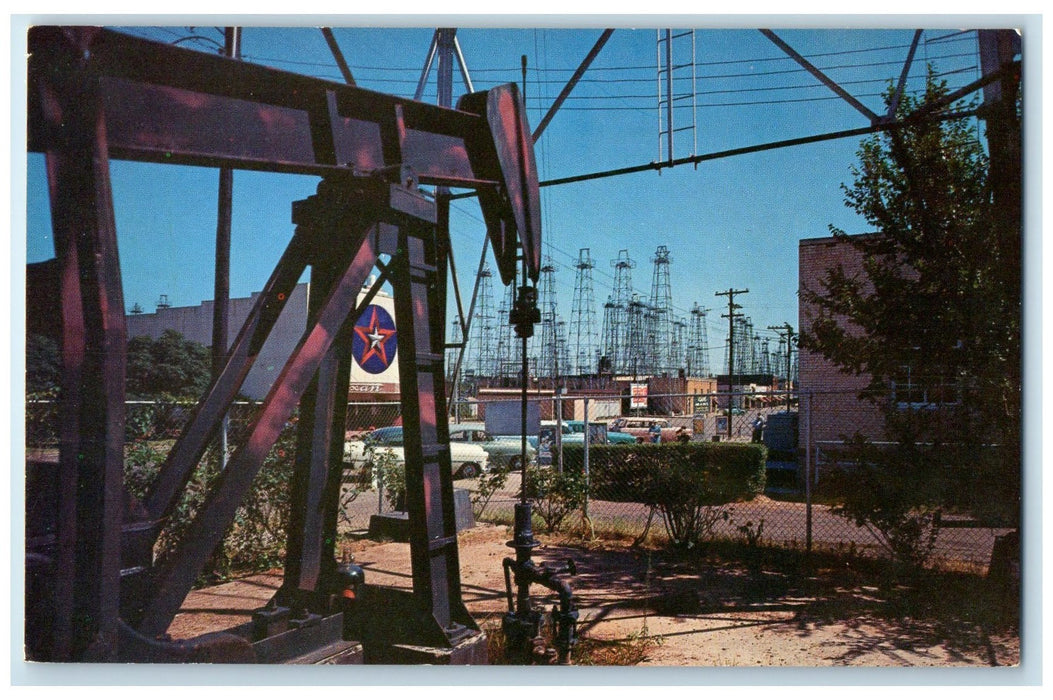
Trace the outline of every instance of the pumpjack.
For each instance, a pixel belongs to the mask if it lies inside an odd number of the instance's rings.
[[[454,109],[441,107],[144,40],[100,28],[39,26],[28,32],[28,149],[45,155],[56,255],[26,271],[29,299],[57,299],[49,308],[33,309],[34,326],[58,339],[61,352],[58,459],[27,461],[25,644],[28,659],[59,662],[153,662],[486,663],[485,638],[461,598],[443,366],[446,286],[449,257],[448,201],[442,188],[473,190],[478,197],[502,279],[507,286],[520,272],[536,284],[540,266],[540,205],[532,142],[521,95],[511,83],[463,96]],[[126,327],[109,163],[115,159],[320,176],[316,194],[292,205],[293,236],[227,353],[225,364],[194,410],[144,499],[132,499],[124,485]],[[371,587],[357,568],[336,562],[335,543],[352,326],[367,301],[385,282],[392,286],[399,326],[399,362],[413,587],[409,593]],[[270,602],[241,627],[179,642],[165,631],[227,529],[282,427],[298,407],[300,416],[283,584]],[[252,423],[172,555],[159,565],[152,556],[156,542],[298,280],[310,268],[311,292],[308,325]],[[382,272],[361,304],[360,290],[377,268]]]

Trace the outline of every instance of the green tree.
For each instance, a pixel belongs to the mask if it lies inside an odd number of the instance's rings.
[[[208,386],[210,378],[210,354],[208,348],[198,343],[187,340],[178,332],[166,329],[157,340],[144,336],[129,339],[127,352],[126,389],[129,398],[156,398],[161,397],[198,399]]]
[[[801,334],[801,346],[822,354],[845,372],[870,379],[862,395],[885,411],[887,438],[908,449],[919,443],[932,444],[945,468],[960,467],[968,461],[990,463],[995,474],[959,477],[961,496],[968,481],[987,481],[974,487],[1008,486],[1001,504],[1015,513],[1019,487],[1021,290],[1020,228],[1002,208],[994,206],[995,182],[991,176],[989,158],[971,120],[915,119],[861,142],[852,185],[842,185],[846,202],[877,231],[871,236],[850,236],[831,226],[833,235],[861,251],[864,275],[855,278],[840,267],[829,270],[816,289],[802,290],[801,298],[815,310]],[[930,72],[923,97],[904,96],[897,109],[900,120],[944,98],[949,90]],[[998,459],[976,458],[981,453],[989,454],[995,444]],[[909,394],[903,390],[909,377]]]

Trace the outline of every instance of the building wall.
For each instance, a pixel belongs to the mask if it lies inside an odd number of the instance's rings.
[[[295,287],[243,385],[241,393],[249,398],[260,400],[264,398],[306,330],[309,292],[310,284],[302,283]],[[146,336],[156,339],[166,330],[175,330],[189,340],[208,346],[212,345],[212,320],[214,301],[208,300],[197,306],[162,308],[153,313],[127,315],[128,338]],[[392,362],[390,368],[379,374],[369,374],[356,362],[352,363],[351,386],[351,398],[362,395],[375,399],[379,396],[398,397],[398,375],[397,362]],[[260,294],[253,293],[250,297],[231,299],[229,309],[229,341],[232,345]],[[394,319],[394,304],[391,296],[382,292],[377,294],[372,303],[384,307]]]
[[[859,432],[875,440],[884,438],[884,422],[879,410],[871,404],[856,398],[869,381],[869,377],[846,374],[820,355],[801,348],[799,352],[799,385],[802,419],[800,423],[802,431],[809,430],[806,417],[811,416],[810,438],[813,442],[836,441]],[[857,249],[845,242],[828,237],[801,240],[799,244],[799,283],[801,290],[822,291],[821,283],[827,272],[839,265],[850,275],[864,276],[862,255]],[[799,309],[799,327],[803,333],[810,327],[816,308],[805,302],[802,294]],[[800,444],[805,445],[805,436],[802,432]],[[811,394],[811,407],[807,406]]]

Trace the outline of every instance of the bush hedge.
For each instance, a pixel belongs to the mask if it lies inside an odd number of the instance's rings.
[[[748,444],[694,442],[626,445],[591,445],[589,451],[589,498],[618,502],[633,502],[657,505],[665,499],[670,489],[681,489],[692,485],[704,488],[706,502],[713,504],[726,503],[747,499],[764,491],[766,451],[762,444]],[[565,470],[584,471],[584,446],[570,445],[563,448]]]

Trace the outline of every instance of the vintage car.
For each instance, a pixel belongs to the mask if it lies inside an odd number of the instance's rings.
[[[638,442],[635,437],[626,433],[614,432],[606,430],[607,444],[634,444]],[[584,421],[573,420],[563,421],[564,429],[564,434],[579,435],[584,435],[585,425]],[[591,426],[600,422],[590,422]]]
[[[344,448],[344,462],[354,471],[372,463],[376,455],[386,453],[393,454],[398,462],[404,462],[403,443],[403,428],[398,425],[374,430],[366,435],[363,440],[346,441]],[[473,478],[489,470],[489,456],[481,446],[465,443],[455,443],[451,441],[450,448],[452,470],[455,478]]]
[[[672,442],[677,440],[678,428],[671,426],[667,418],[656,417],[619,417],[608,423],[608,434],[615,433],[621,433],[633,436],[636,441],[642,443],[648,443],[653,442],[653,434],[650,429],[655,424],[660,430],[660,442]]]
[[[462,443],[480,446],[488,454],[490,469],[507,468],[513,471],[519,469],[522,456],[522,445],[521,438],[514,436],[494,436],[487,432],[483,423],[456,423],[449,426],[451,446],[455,443]],[[536,448],[528,442],[527,447],[527,462],[529,466],[536,458]]]

